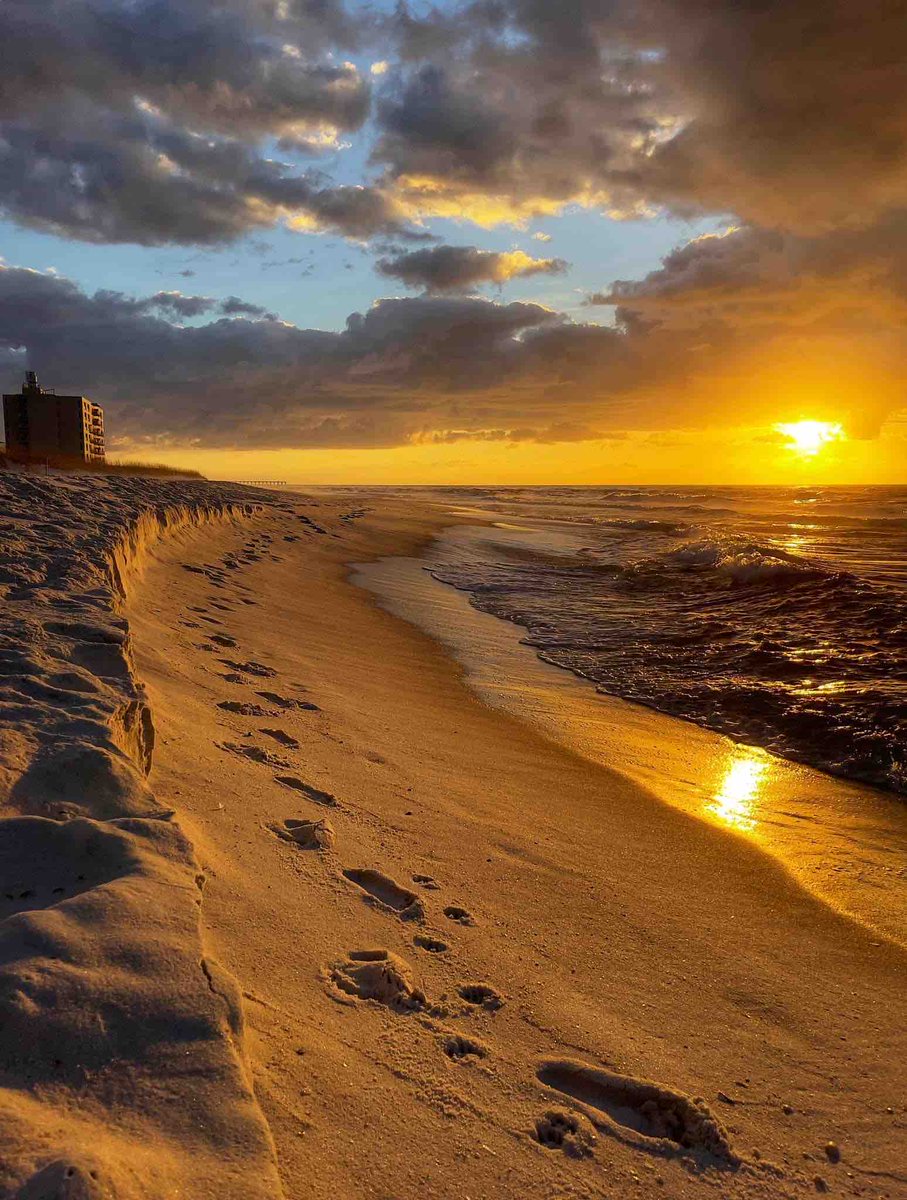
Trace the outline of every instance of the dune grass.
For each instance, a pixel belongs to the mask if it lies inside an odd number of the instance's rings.
[[[188,478],[201,479],[205,478],[202,473],[194,469],[138,460],[117,460],[100,464],[86,464],[84,469],[99,471],[103,473],[139,475],[171,475]]]
[[[46,469],[107,474],[153,476],[173,476],[192,479],[202,479],[206,478],[198,470],[159,463],[127,459],[108,461],[102,463],[58,458],[34,458],[29,460],[8,456],[0,452],[0,469],[9,466],[39,472]]]

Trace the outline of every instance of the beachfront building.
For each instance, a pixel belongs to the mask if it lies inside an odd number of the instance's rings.
[[[41,388],[34,372],[28,371],[21,393],[3,395],[4,423],[7,457],[15,461],[43,460],[64,464],[78,462],[103,464],[105,457],[103,409],[84,396],[62,395]]]

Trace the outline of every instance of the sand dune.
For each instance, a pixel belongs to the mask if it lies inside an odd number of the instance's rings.
[[[25,1197],[272,1196],[279,1191],[269,1134],[252,1093],[243,1046],[241,1001],[236,984],[205,951],[198,926],[203,879],[188,839],[148,785],[155,736],[152,714],[134,667],[128,628],[119,610],[130,581],[155,540],[215,520],[235,521],[252,516],[253,505],[238,492],[201,485],[78,477],[38,478],[12,473],[0,477],[4,540],[0,563],[3,610],[0,626],[0,766],[4,818],[0,826],[0,1006],[0,1190]]]

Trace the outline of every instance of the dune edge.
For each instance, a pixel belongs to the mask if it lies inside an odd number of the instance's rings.
[[[0,1054],[3,1064],[0,1091],[0,1195],[11,1197],[134,1197],[177,1193],[270,1198],[281,1194],[270,1133],[254,1096],[243,1049],[242,999],[234,981],[205,951],[199,921],[203,878],[188,840],[147,784],[154,746],[154,719],[132,659],[128,624],[119,614],[131,584],[155,542],[215,522],[246,520],[262,509],[231,489],[127,480],[54,486],[8,477],[2,480],[9,537],[3,565],[22,555],[18,532],[27,534],[24,579],[3,570],[7,629],[0,629],[0,704],[7,718],[0,740],[0,783],[7,813],[3,821],[0,944]],[[70,538],[56,536],[72,526],[72,512],[60,512],[75,491],[80,504],[104,501]]]

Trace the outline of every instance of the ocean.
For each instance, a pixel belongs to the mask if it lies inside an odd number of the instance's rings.
[[[430,564],[433,576],[468,593],[475,607],[524,627],[526,641],[545,660],[591,680],[599,690],[693,722],[777,755],[902,795],[907,793],[907,488],[803,488],[563,487],[425,489],[422,495],[461,515],[493,520],[492,529],[466,523],[443,541],[443,558]]]

